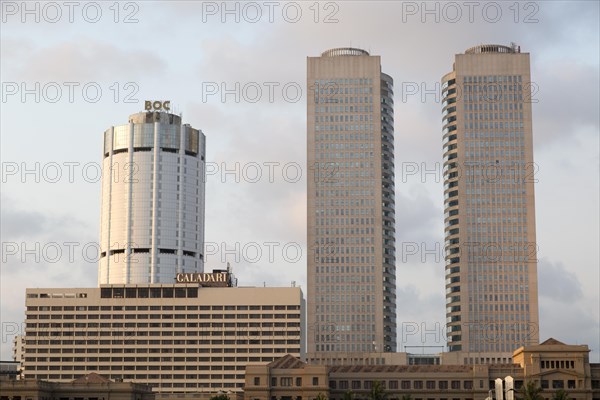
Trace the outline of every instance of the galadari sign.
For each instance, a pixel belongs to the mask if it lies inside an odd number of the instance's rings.
[[[176,283],[197,283],[201,286],[210,287],[225,287],[229,286],[230,279],[228,273],[223,272],[221,273],[176,273]]]

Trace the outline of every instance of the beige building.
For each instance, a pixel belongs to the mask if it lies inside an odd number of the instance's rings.
[[[23,366],[24,357],[25,335],[15,335],[13,339],[13,360],[18,363],[22,372]],[[17,377],[18,380],[21,376],[21,373]]]
[[[84,400],[97,400],[101,399],[120,400],[155,400],[155,396],[149,386],[127,382],[115,382],[95,373],[91,373],[68,382],[52,382],[32,379],[20,380],[0,380],[0,400],[43,400],[56,399],[67,400],[71,399]]]
[[[267,365],[247,367],[245,390],[245,400],[315,400],[319,393],[332,400],[343,400],[350,390],[356,399],[367,398],[376,381],[382,384],[389,400],[399,400],[409,394],[413,400],[477,400],[486,398],[495,387],[495,380],[512,376],[517,392],[527,381],[532,381],[539,387],[543,387],[542,396],[549,400],[557,390],[564,389],[572,400],[600,400],[600,364],[589,364],[589,348],[585,345],[566,345],[552,338],[538,345],[522,347],[515,351],[511,362],[503,364],[461,365],[369,365],[317,366],[304,363],[288,355]]]
[[[535,224],[534,186],[536,168],[533,161],[532,124],[532,86],[530,74],[530,56],[514,45],[479,45],[455,56],[453,71],[442,77],[442,93],[445,229],[447,331],[449,351],[461,353],[455,356],[458,363],[470,363],[484,359],[508,362],[515,347],[537,343],[539,339],[536,230]]]
[[[198,283],[127,285],[109,285],[97,288],[49,289],[26,289],[26,319],[25,378],[67,382],[94,371],[113,380],[118,379],[151,385],[157,392],[190,393],[229,391],[240,391],[243,385],[245,366],[250,363],[268,363],[288,353],[304,358],[304,336],[301,328],[304,324],[304,302],[301,290],[297,288],[199,287]]]
[[[380,56],[371,56],[367,51],[351,48],[339,48],[325,51],[318,57],[308,57],[307,64],[307,122],[307,164],[314,175],[308,179],[307,198],[307,241],[310,251],[307,268],[307,321],[308,359],[315,362],[331,359],[333,353],[396,352],[395,215],[393,101],[393,79],[382,72]]]

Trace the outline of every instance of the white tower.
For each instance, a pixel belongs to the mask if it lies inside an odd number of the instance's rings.
[[[172,283],[177,272],[203,272],[205,176],[205,137],[203,133],[187,124],[181,124],[181,117],[164,111],[149,111],[130,115],[128,124],[110,127],[104,135],[100,237],[99,285],[108,284],[151,283]]]

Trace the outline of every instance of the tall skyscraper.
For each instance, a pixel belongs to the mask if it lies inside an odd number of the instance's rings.
[[[173,283],[177,272],[203,272],[205,174],[205,137],[203,133],[187,124],[182,125],[180,116],[172,114],[164,110],[152,111],[130,115],[128,124],[111,127],[104,134],[100,246],[99,284],[160,283]]]
[[[534,177],[532,133],[532,89],[529,53],[520,53],[520,47],[513,44],[509,46],[495,45],[480,45],[456,55],[453,70],[442,78],[442,91],[446,280],[446,308],[448,345],[450,351],[497,353],[494,359],[510,359],[513,350],[523,345],[539,343],[538,312]],[[460,360],[469,362],[470,356]]]
[[[395,238],[393,91],[393,79],[382,72],[380,56],[371,56],[364,50],[352,48],[339,48],[326,51],[319,57],[307,57],[307,72],[308,97],[307,104],[307,161],[312,173],[308,180],[307,211],[308,247],[312,250],[307,267],[307,328],[309,360],[336,359],[334,353],[367,352],[396,352]]]

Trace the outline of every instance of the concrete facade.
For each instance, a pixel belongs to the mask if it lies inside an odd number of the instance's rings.
[[[512,350],[520,346],[539,343],[539,327],[537,279],[537,255],[534,194],[535,166],[533,162],[532,119],[531,107],[533,88],[530,75],[530,58],[528,53],[521,53],[519,46],[481,45],[456,55],[453,70],[442,78],[442,96],[446,277],[446,308],[448,345],[450,352],[460,352],[456,357],[459,363],[471,363],[475,360],[492,359],[504,362],[510,359]]]
[[[332,359],[334,354],[364,352],[396,352],[395,198],[394,169],[393,79],[382,72],[380,56],[372,56],[364,50],[349,48],[327,50],[319,57],[307,57],[307,70],[307,163],[312,175],[308,178],[307,199],[307,228],[309,255],[307,267],[307,317],[308,359],[314,362]]]

